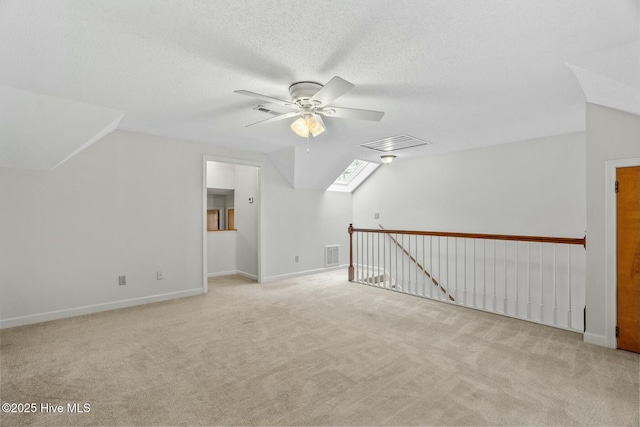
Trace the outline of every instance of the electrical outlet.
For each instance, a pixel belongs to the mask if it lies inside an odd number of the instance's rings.
[[[380,215],[379,213],[374,213],[374,219],[379,219]]]
[[[295,258],[295,263],[298,263],[299,261],[299,256],[296,255]]]
[[[119,286],[123,286],[126,285],[126,275],[120,275],[119,278]]]
[[[163,272],[161,271],[157,271],[157,280],[163,280]]]

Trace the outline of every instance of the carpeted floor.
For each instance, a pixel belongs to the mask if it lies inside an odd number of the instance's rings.
[[[639,356],[582,343],[582,335],[347,282],[345,270],[264,284],[252,283],[237,275],[210,281],[210,294],[1,331],[1,402],[37,403],[37,414],[1,414],[1,425],[302,425],[639,425]],[[90,403],[90,412],[68,413],[67,403]],[[40,404],[64,405],[64,413],[40,412]]]

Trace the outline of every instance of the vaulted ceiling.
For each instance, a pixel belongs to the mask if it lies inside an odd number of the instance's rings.
[[[326,188],[354,158],[379,162],[379,153],[359,146],[363,143],[404,133],[431,142],[428,146],[396,152],[400,159],[584,130],[584,100],[640,114],[640,15],[639,0],[486,0],[399,1],[367,0],[284,1],[62,0],[1,0],[0,9],[0,166],[49,170],[116,128],[267,153],[295,188]],[[335,106],[385,111],[381,122],[326,118],[327,132],[311,140],[308,154],[305,141],[288,128],[293,119],[264,125],[244,127],[270,116],[253,109],[260,103],[279,112],[279,107],[233,93],[240,88],[288,101],[288,87],[296,81],[328,82],[335,74],[353,83],[356,87],[335,101]]]

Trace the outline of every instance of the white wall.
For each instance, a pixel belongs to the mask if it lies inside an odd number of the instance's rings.
[[[230,189],[235,189],[235,169],[233,164],[218,162],[208,162],[207,167],[207,188]]]
[[[207,269],[209,277],[219,276],[223,275],[234,274],[238,273],[237,258],[237,251],[236,247],[237,231],[220,231],[216,232],[207,232],[207,258],[208,264]]]
[[[265,156],[211,145],[182,141],[123,131],[115,131],[52,171],[45,172],[0,168],[0,317],[3,327],[29,323],[161,299],[194,294],[202,291],[203,203],[202,175],[203,154],[262,163],[264,210],[262,215],[263,277],[268,280],[307,270],[321,269],[324,264],[322,248],[325,244],[340,243],[343,249],[348,239],[346,228],[351,218],[351,195],[328,195],[323,192],[293,190]],[[127,275],[127,286],[118,286],[118,275]],[[156,281],[156,270],[164,271],[164,281]],[[294,252],[302,256],[299,265],[293,262]],[[348,255],[342,250],[341,263],[346,264]]]
[[[582,237],[586,229],[585,200],[586,196],[585,177],[585,136],[581,133],[575,133],[411,160],[398,161],[382,167],[356,190],[353,197],[355,227],[377,228],[380,223],[386,228],[461,232]],[[376,212],[381,214],[379,220],[373,219]]]
[[[276,177],[271,175],[276,171],[268,169],[265,173],[266,177],[272,184],[265,192],[265,211],[263,215],[263,234],[266,242],[280,242],[276,245],[265,244],[266,250],[271,251],[269,269],[266,280],[270,280],[297,275],[299,273],[324,268],[324,245],[340,245],[340,265],[348,265],[349,255],[349,241],[347,229],[352,217],[352,193],[341,193],[312,190],[294,190],[280,174]],[[299,256],[299,263],[294,261],[296,255]]]
[[[640,158],[640,117],[632,114],[593,104],[587,104],[586,136],[587,200],[587,292],[586,296],[587,314],[585,340],[596,344],[607,345],[607,337],[614,333],[615,321],[607,322],[607,317],[611,314],[607,305],[607,290],[615,287],[615,283],[608,283],[605,273],[605,261],[608,255],[606,251],[605,220],[606,193],[605,184],[605,165],[607,161],[632,158]],[[608,296],[615,298],[615,291],[611,291]]]

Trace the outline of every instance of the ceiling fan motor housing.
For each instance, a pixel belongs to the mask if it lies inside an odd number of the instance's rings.
[[[310,100],[319,90],[323,88],[323,85],[315,82],[305,81],[300,82],[293,83],[289,88],[289,90],[292,101],[302,107],[307,106],[312,106]],[[321,102],[316,101],[314,107],[319,107]]]

